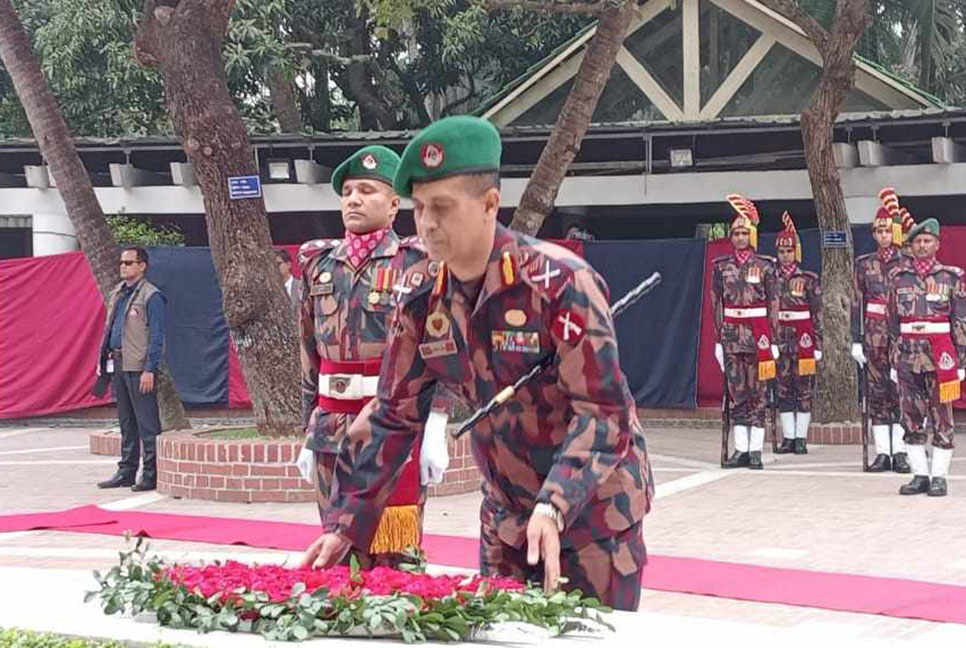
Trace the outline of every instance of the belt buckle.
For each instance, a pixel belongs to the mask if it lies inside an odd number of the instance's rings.
[[[331,375],[329,378],[329,387],[330,391],[334,391],[335,393],[342,394],[346,392],[350,383],[350,377],[343,375]]]
[[[913,324],[912,327],[913,327],[913,331],[917,332],[921,332],[925,330],[926,326],[923,324]]]

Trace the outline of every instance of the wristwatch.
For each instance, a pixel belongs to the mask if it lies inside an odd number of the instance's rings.
[[[548,517],[554,521],[559,532],[564,531],[564,521],[562,513],[551,503],[547,502],[538,502],[534,507],[533,512]]]

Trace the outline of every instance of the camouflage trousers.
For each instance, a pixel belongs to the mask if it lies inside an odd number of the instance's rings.
[[[731,403],[731,418],[732,424],[745,426],[764,427],[766,414],[768,381],[758,381],[758,360],[755,353],[725,353],[725,372]]]
[[[798,372],[798,348],[786,349],[782,348],[777,363],[777,382],[776,387],[778,408],[779,412],[810,412],[814,380],[814,375],[801,376]]]
[[[899,417],[899,403],[898,390],[895,383],[890,379],[890,371],[891,365],[888,353],[888,347],[865,345],[864,350],[867,361],[865,370],[867,374],[867,395],[869,416],[872,425],[888,425],[896,422]]]
[[[320,519],[324,519],[325,512],[327,509],[334,479],[337,455],[333,453],[324,453],[315,451],[317,482],[318,486],[316,496]],[[354,546],[343,559],[342,564],[349,565],[354,554],[361,569],[370,569],[378,566],[397,568],[404,564],[413,563],[412,558],[401,553],[380,553],[376,554],[358,551]],[[425,505],[425,488],[419,502],[419,519],[420,529],[422,528]]]
[[[640,604],[642,572],[647,560],[642,525],[639,523],[610,537],[595,540],[582,547],[562,547],[560,555],[561,575],[569,580],[562,588],[568,591],[578,589],[586,596],[592,596],[616,610],[637,611]],[[496,528],[484,522],[481,526],[480,557],[480,573],[485,576],[498,576],[509,577],[525,582],[542,583],[544,577],[542,563],[532,566],[528,564],[526,543],[519,549],[505,543],[498,537]],[[562,544],[566,544],[566,534],[561,539]]]
[[[927,415],[933,427],[932,446],[951,450],[954,446],[954,423],[951,403],[939,403],[939,388],[936,372],[913,373],[906,367],[901,365],[898,369],[900,399],[902,422],[905,429],[904,442],[911,445],[925,445],[928,439],[928,434],[923,423]]]

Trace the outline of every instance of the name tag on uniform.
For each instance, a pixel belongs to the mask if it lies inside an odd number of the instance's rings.
[[[539,353],[541,350],[539,337],[539,333],[535,331],[525,331],[497,330],[491,332],[491,337],[492,347],[494,351],[514,353]]]
[[[915,288],[913,287],[901,287],[896,289],[897,294],[903,295],[906,294],[911,294],[915,292]]]
[[[455,342],[451,339],[437,341],[424,343],[420,344],[418,348],[420,354],[423,359],[429,359],[443,356],[456,354],[457,348]]]
[[[334,289],[332,283],[321,283],[319,284],[313,284],[310,289],[310,296],[324,296],[332,294]]]
[[[105,365],[105,373],[110,374],[114,373],[114,362],[113,358],[107,358]]]

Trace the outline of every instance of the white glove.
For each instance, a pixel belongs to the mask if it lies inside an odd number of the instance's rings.
[[[959,368],[957,372],[958,374],[958,381],[962,381],[966,380],[966,369]]]
[[[420,477],[422,485],[437,484],[442,483],[444,475],[449,464],[446,429],[448,417],[445,412],[432,410],[428,418],[425,426],[420,453]]]
[[[772,345],[771,348],[771,353],[774,360],[775,360],[779,359],[780,353],[779,354],[779,349],[777,345]]]
[[[714,354],[717,361],[720,369],[723,374],[725,370],[724,365],[723,346],[719,343],[715,344]]]
[[[867,362],[864,352],[863,345],[860,343],[853,343],[851,347],[851,354],[853,358],[860,366],[864,366]]]
[[[822,352],[819,350],[815,350],[814,353],[814,357],[816,361],[821,361],[821,360],[823,356]]]
[[[890,368],[890,377],[893,382],[898,383],[898,374],[896,369],[892,368],[891,370]]]
[[[310,449],[303,447],[299,454],[295,464],[297,466],[302,477],[306,481],[315,484],[316,480],[315,460],[314,451]]]

